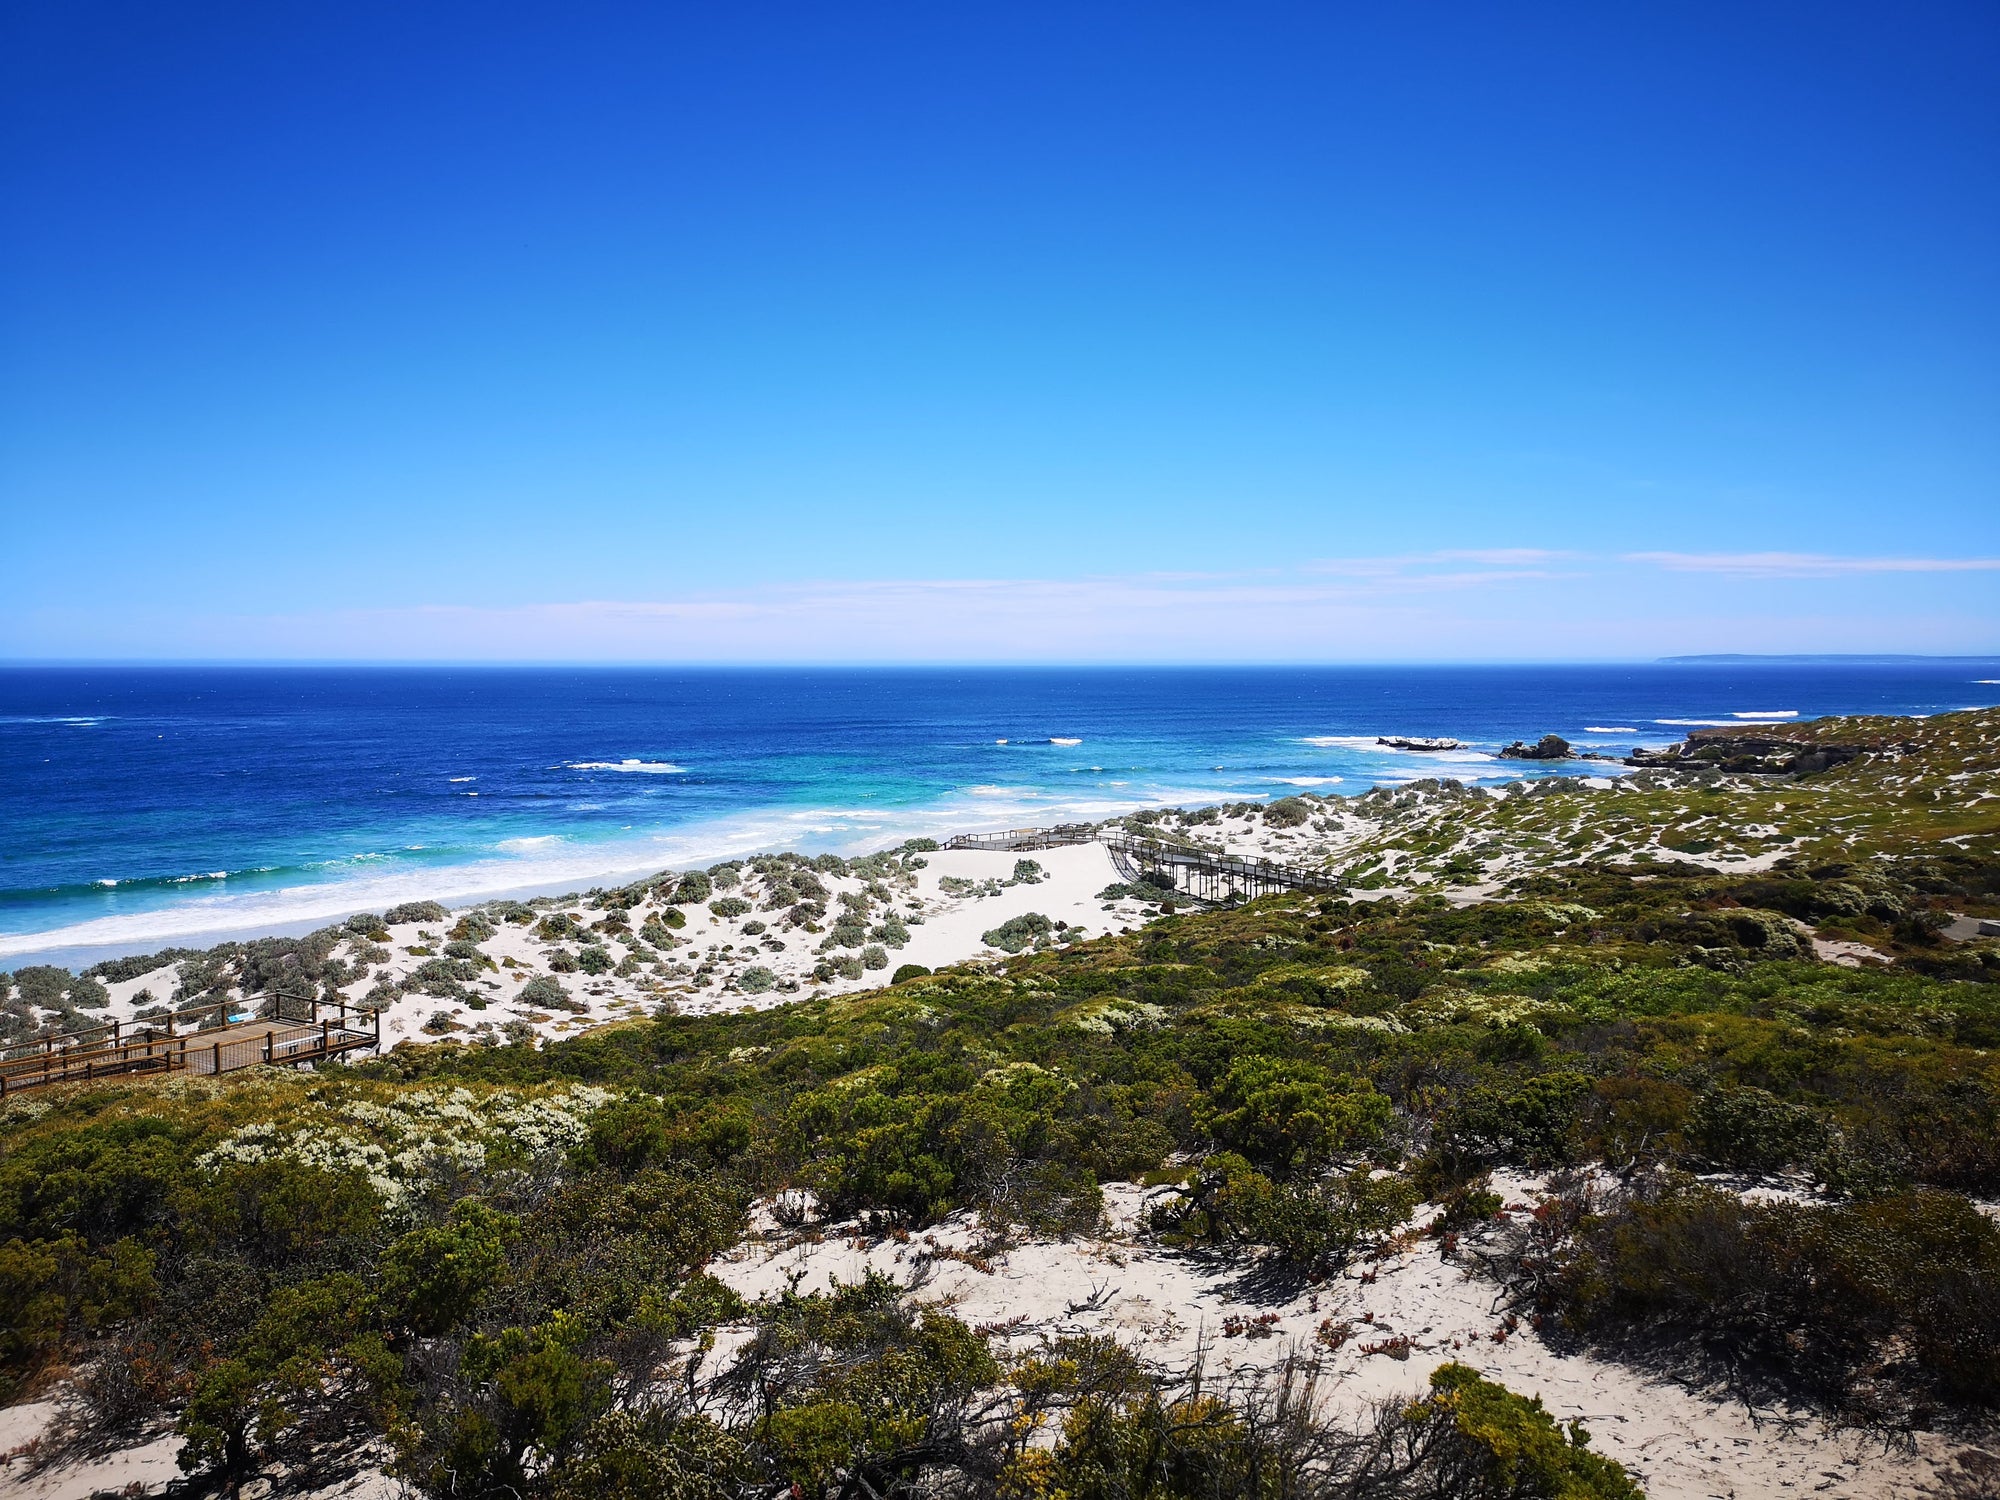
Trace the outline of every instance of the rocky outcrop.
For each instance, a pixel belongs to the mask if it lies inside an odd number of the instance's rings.
[[[1377,738],[1378,745],[1407,751],[1436,752],[1455,750],[1462,747],[1462,742],[1454,738],[1442,737],[1390,737]]]
[[[1517,740],[1499,752],[1499,758],[1508,759],[1542,761],[1561,761],[1576,758],[1568,741],[1557,735],[1545,734],[1533,746]]]
[[[1775,729],[1740,730],[1733,727],[1702,729],[1691,733],[1686,740],[1658,751],[1636,750],[1624,763],[1636,767],[1673,767],[1757,774],[1810,775],[1872,753],[1903,753],[1916,747],[1867,735],[1837,740],[1817,733],[1811,723]]]

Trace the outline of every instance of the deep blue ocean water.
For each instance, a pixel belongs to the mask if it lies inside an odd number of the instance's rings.
[[[1718,664],[1609,666],[1077,669],[0,668],[0,960],[140,950],[232,932],[288,929],[405,899],[562,888],[770,847],[855,852],[913,836],[1101,817],[1142,805],[1272,797],[1303,788],[1345,794],[1429,774],[1485,780],[1546,772],[1490,757],[1506,741],[1552,732],[1609,751],[1674,740],[1692,726],[1746,714],[1927,713],[2000,703],[2000,664],[1945,660],[1874,664]],[[1444,756],[1390,752],[1372,743],[1381,734],[1459,737],[1469,749]]]

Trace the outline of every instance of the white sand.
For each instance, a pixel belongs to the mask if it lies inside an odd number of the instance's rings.
[[[931,1276],[918,1294],[991,1331],[1024,1319],[1004,1335],[1020,1351],[1055,1333],[1106,1333],[1169,1368],[1184,1368],[1204,1349],[1208,1374],[1254,1378],[1294,1352],[1320,1350],[1331,1378],[1327,1393],[1333,1414],[1358,1421],[1374,1401],[1417,1394],[1436,1365],[1456,1359],[1524,1394],[1539,1395],[1557,1420],[1583,1419],[1597,1449],[1625,1464],[1655,1500],[1698,1500],[1812,1493],[1855,1500],[1920,1495],[1959,1445],[1920,1434],[1914,1452],[1891,1451],[1853,1434],[1832,1433],[1798,1414],[1752,1413],[1596,1358],[1557,1354],[1523,1326],[1496,1344],[1495,1287],[1426,1239],[1276,1301],[1260,1299],[1246,1274],[1257,1266],[1252,1257],[1192,1255],[1158,1246],[1136,1231],[1147,1190],[1118,1183],[1106,1188],[1108,1230],[1101,1238],[1029,1242],[991,1256],[989,1271],[928,1255],[932,1247],[968,1252],[980,1242],[977,1228],[963,1215],[908,1242],[856,1240],[854,1226],[827,1226],[819,1244],[779,1234],[740,1246],[711,1270],[747,1298],[776,1294],[797,1274],[801,1292],[857,1280],[870,1268],[906,1281],[924,1266]],[[1327,1322],[1352,1325],[1354,1332],[1337,1351],[1318,1345],[1315,1334]],[[1413,1341],[1407,1359],[1366,1350],[1399,1337]],[[711,1372],[740,1347],[741,1337],[718,1340]],[[1276,1315],[1257,1336],[1228,1331]],[[1524,1180],[1512,1202],[1533,1196]]]
[[[893,909],[909,926],[906,946],[887,951],[888,969],[863,971],[859,978],[812,979],[817,964],[857,950],[818,951],[825,935],[783,928],[782,913],[758,910],[736,917],[717,917],[705,906],[678,907],[688,921],[661,967],[632,975],[552,974],[570,995],[588,1008],[583,1014],[536,1009],[513,999],[529,978],[551,971],[548,958],[559,946],[575,952],[575,939],[556,945],[538,938],[529,927],[506,922],[480,949],[496,963],[469,986],[486,997],[485,1008],[410,992],[384,1013],[384,1046],[435,1041],[444,1036],[496,1035],[506,1022],[520,1022],[543,1038],[562,1037],[613,1021],[645,1016],[666,1000],[686,1014],[764,1008],[812,996],[840,994],[880,986],[904,963],[938,968],[972,959],[1005,957],[981,936],[1014,917],[1035,911],[1088,937],[1143,924],[1148,910],[1127,900],[1106,911],[1096,894],[1121,879],[1102,845],[1078,845],[1025,854],[972,851],[932,851],[909,887],[898,886],[870,923]],[[341,992],[359,1003],[381,978],[404,981],[428,959],[441,953],[450,921],[397,924],[386,944],[391,956]],[[153,1003],[172,1003],[179,965],[110,985],[111,1007],[97,1014],[130,1023],[144,991]],[[859,893],[869,883],[858,876],[818,875],[830,893],[828,929],[842,893]],[[778,986],[754,995],[735,988],[736,980],[753,965],[775,974]],[[990,894],[947,894],[940,883],[947,878],[1000,885]],[[627,914],[634,931],[667,907],[650,899]],[[568,911],[588,923],[604,915],[577,900],[536,909]],[[1040,864],[1044,877],[1032,883],[1010,883],[1022,858]],[[715,894],[756,897],[763,884],[752,876],[743,886]],[[354,939],[340,951],[350,961],[366,944]],[[704,962],[715,966],[704,984],[694,972]],[[452,1030],[423,1029],[439,1016]],[[627,950],[614,940],[606,945],[615,958]],[[761,934],[745,931],[752,922],[765,924]]]

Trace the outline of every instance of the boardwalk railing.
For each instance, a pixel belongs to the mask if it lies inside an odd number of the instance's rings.
[[[0,1049],[0,1099],[13,1092],[59,1083],[154,1072],[220,1073],[261,1063],[293,1065],[325,1059],[353,1050],[380,1046],[380,1013],[334,1001],[276,994],[256,1008],[229,1000],[168,1015],[163,1026],[123,1026],[118,1021]]]
[[[1223,854],[1100,830],[1093,825],[1064,825],[1045,829],[1020,829],[994,833],[960,835],[944,842],[943,849],[1023,851],[1095,842],[1106,846],[1118,871],[1129,883],[1147,883],[1206,904],[1229,904],[1291,889],[1338,894],[1343,887],[1330,875],[1263,859]]]
[[[1077,824],[1043,828],[1020,829],[991,833],[957,835],[941,845],[946,849],[971,849],[995,851],[1027,851],[1094,842],[1098,836],[1095,825]]]

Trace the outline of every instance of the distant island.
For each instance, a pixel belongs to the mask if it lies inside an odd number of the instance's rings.
[[[1909,663],[1957,663],[1980,664],[2000,661],[2000,655],[1847,654],[1780,654],[1717,653],[1667,656],[1657,659],[1660,664],[1761,664],[1889,665]]]

